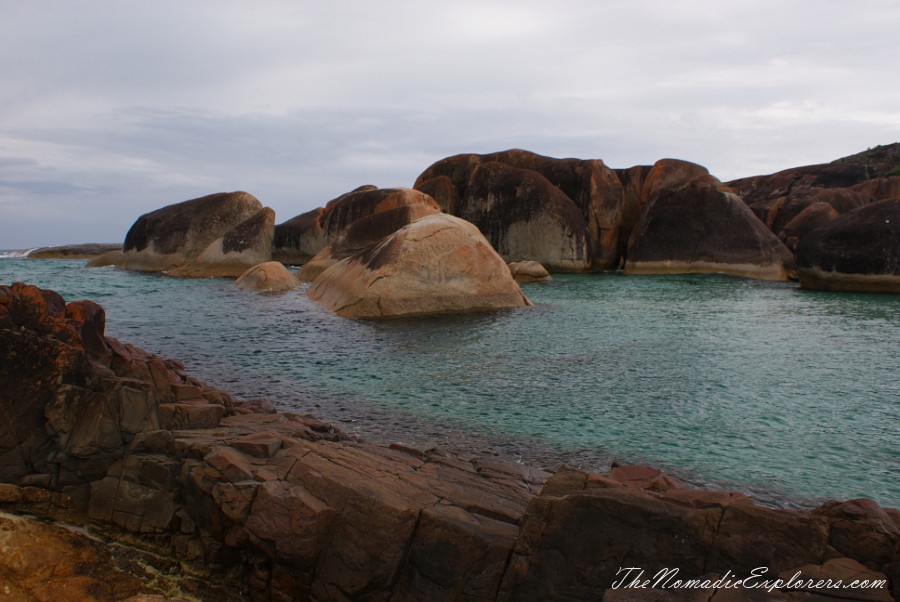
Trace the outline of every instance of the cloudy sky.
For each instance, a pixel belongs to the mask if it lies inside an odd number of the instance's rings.
[[[419,173],[436,160],[457,153],[485,153],[517,147],[556,157],[600,158],[612,167],[627,167],[671,156],[702,164],[723,180],[823,162],[900,139],[900,3],[896,0],[688,0],[344,1],[277,1],[109,0],[19,2],[3,1],[0,42],[0,249],[86,242],[119,242],[138,215],[165,205],[219,191],[246,190],[276,211],[279,223],[361,185],[411,186]]]

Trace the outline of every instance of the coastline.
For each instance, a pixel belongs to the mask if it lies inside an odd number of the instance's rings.
[[[620,466],[603,475],[564,467],[552,474],[498,458],[468,457],[396,444],[385,447],[363,441],[311,416],[278,412],[264,400],[243,402],[187,373],[182,362],[163,358],[104,335],[104,309],[91,301],[66,302],[57,293],[20,283],[0,288],[1,409],[12,418],[0,437],[0,507],[92,529],[115,542],[179,561],[164,568],[180,588],[200,576],[201,600],[223,599],[212,591],[225,586],[240,600],[428,600],[659,599],[668,586],[631,585],[620,591],[622,567],[645,567],[650,574],[673,566],[706,590],[705,600],[721,599],[713,582],[729,575],[747,575],[762,567],[780,580],[771,590],[841,596],[815,579],[865,580],[877,600],[889,601],[900,589],[900,512],[863,499],[826,503],[808,512],[763,508],[737,492],[699,490],[657,470],[640,466]],[[55,570],[48,573],[44,554],[4,559],[16,590],[69,587],[73,593],[95,591],[106,561],[75,558],[75,567],[51,557]],[[34,524],[0,515],[0,543],[25,539],[40,547],[59,549],[59,533],[27,534]],[[786,579],[803,574],[814,584],[794,589]],[[161,584],[152,580],[137,588],[159,593]]]

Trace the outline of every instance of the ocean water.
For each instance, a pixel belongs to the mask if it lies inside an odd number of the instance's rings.
[[[244,398],[265,397],[283,409],[313,414],[375,441],[444,447],[468,453],[493,453],[554,469],[561,463],[604,472],[611,462],[646,463],[703,486],[741,490],[765,504],[809,508],[826,499],[872,498],[884,506],[900,507],[900,296],[803,291],[791,283],[770,283],[713,275],[662,276],[558,275],[553,282],[522,286],[536,307],[489,313],[376,321],[342,319],[310,302],[303,288],[283,294],[242,292],[226,279],[185,280],[99,268],[85,269],[83,261],[45,261],[8,258],[0,260],[0,284],[23,281],[59,291],[68,301],[89,298],[107,310],[107,334],[184,363],[192,374]]]

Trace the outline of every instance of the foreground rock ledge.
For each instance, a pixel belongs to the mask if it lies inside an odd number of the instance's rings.
[[[48,517],[89,530],[96,538],[36,526],[19,516],[0,516],[0,548],[16,552],[0,554],[0,589],[13,599],[123,599],[141,594],[207,600],[607,600],[893,599],[900,580],[900,513],[863,499],[828,503],[808,513],[765,509],[739,494],[688,489],[677,480],[645,467],[617,467],[605,476],[562,467],[553,474],[492,458],[470,458],[395,445],[387,449],[354,439],[312,417],[277,413],[265,401],[241,402],[188,376],[180,365],[103,336],[103,308],[87,301],[67,304],[56,293],[18,284],[0,290],[0,411],[9,418],[0,427],[0,510]],[[641,567],[649,577],[666,568],[679,568],[679,579],[743,576],[762,566],[770,577],[802,574],[825,578],[886,580],[879,589],[798,591],[615,589],[621,567]],[[98,535],[127,544],[110,557]],[[121,567],[122,549],[136,559],[131,569]]]

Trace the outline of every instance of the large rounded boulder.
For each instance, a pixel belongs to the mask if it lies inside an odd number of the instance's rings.
[[[327,269],[314,280],[307,292],[313,300],[344,317],[375,317],[441,313],[519,307],[531,305],[513,279],[508,267],[475,226],[461,219],[444,214],[435,214],[415,221],[368,248],[338,262]]]
[[[183,265],[168,270],[168,275],[187,277],[211,277],[234,278],[239,277],[250,267],[271,260],[271,255],[275,216],[275,212],[268,207],[264,207],[248,219],[231,228],[213,242],[197,257]]]
[[[139,271],[171,271],[181,269],[184,276],[237,276],[253,265],[270,259],[274,222],[274,211],[265,207],[253,196],[245,192],[215,194],[167,206],[142,216],[132,225],[125,238],[122,255],[116,262],[116,267]]]
[[[682,186],[658,191],[645,208],[630,237],[625,272],[631,274],[722,273],[768,280],[787,280],[793,257],[789,250],[753,213],[740,198],[703,177]]]
[[[796,260],[801,286],[805,288],[840,291],[900,292],[900,198],[881,201],[847,212],[808,234],[797,245]]]
[[[538,172],[514,167],[498,162],[489,162],[478,166],[472,175],[459,209],[459,217],[476,225],[506,262],[529,260],[538,261],[551,272],[585,272],[591,269],[591,244],[585,219],[580,210],[571,199]]]
[[[445,158],[428,167],[418,178],[414,187],[435,197],[445,211],[475,223],[507,261],[533,260],[541,262],[551,271],[570,272],[599,271],[616,268],[624,251],[628,231],[622,228],[627,216],[624,189],[619,177],[600,160],[557,159],[518,149],[482,155],[466,154]],[[579,238],[584,228],[584,244],[572,237]]]

